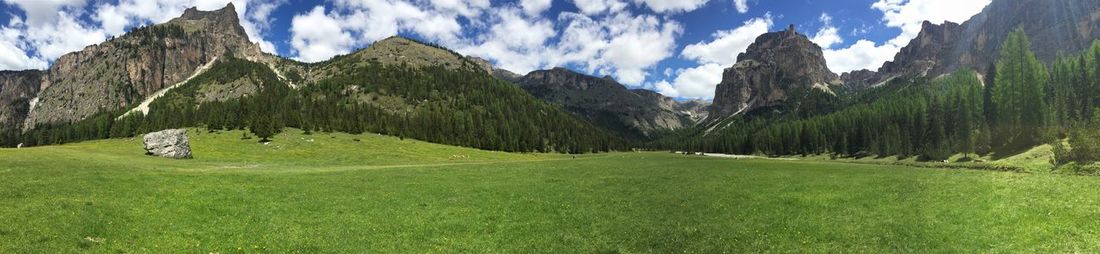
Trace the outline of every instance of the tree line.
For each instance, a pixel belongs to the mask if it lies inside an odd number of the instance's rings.
[[[926,160],[943,160],[954,154],[1012,154],[1045,143],[1053,143],[1060,161],[1090,162],[1100,160],[1100,132],[1096,128],[1100,122],[1100,42],[1094,43],[1091,49],[1074,57],[1063,57],[1053,63],[1049,71],[1030,49],[1030,42],[1022,30],[1018,29],[1008,36],[1002,47],[999,58],[987,76],[981,77],[972,71],[962,70],[942,77],[896,80],[837,102],[839,110],[824,114],[787,114],[781,117],[742,117],[729,122],[729,127],[710,133],[700,130],[650,144],[656,147],[700,151],[744,154],[791,155],[832,154],[839,156],[917,156]]]

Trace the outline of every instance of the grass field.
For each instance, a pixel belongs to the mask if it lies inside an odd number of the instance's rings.
[[[509,154],[451,147],[375,135],[317,134],[306,136],[290,130],[268,145],[240,139],[241,132],[214,134],[192,131],[193,160],[179,161],[144,156],[139,140],[109,140],[40,148],[0,150],[0,253],[135,252],[233,253],[242,252],[550,252],[838,252],[1100,252],[1100,177],[935,169],[813,161],[740,160],[653,153],[620,153],[577,156]]]

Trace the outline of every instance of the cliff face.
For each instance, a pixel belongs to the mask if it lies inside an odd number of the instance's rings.
[[[737,63],[724,71],[722,82],[718,84],[713,104],[709,113],[711,119],[719,119],[760,108],[778,105],[787,101],[789,93],[796,89],[820,89],[831,93],[830,86],[840,84],[839,77],[827,68],[821,48],[812,42],[804,35],[797,33],[792,25],[788,30],[768,33],[761,35],[748,47],[747,51],[738,55]]]
[[[624,135],[643,138],[652,137],[657,131],[672,130],[693,126],[696,122],[698,112],[684,111],[677,101],[652,91],[639,89],[630,90],[609,77],[599,78],[585,75],[563,68],[556,68],[549,70],[534,71],[519,79],[516,84],[541,100],[561,106],[565,109],[597,125]]]
[[[42,90],[23,125],[24,130],[43,124],[61,124],[81,120],[101,112],[112,112],[127,108],[160,90],[182,81],[196,72],[199,67],[223,55],[232,55],[240,58],[251,59],[267,58],[255,44],[250,43],[238,19],[234,6],[230,4],[224,8],[214,11],[199,11],[194,8],[189,9],[180,17],[163,24],[136,29],[125,35],[60,57],[46,72],[41,85]]]
[[[1001,45],[1009,33],[1021,27],[1029,37],[1033,50],[1039,59],[1049,63],[1060,54],[1073,54],[1087,48],[1095,38],[1100,37],[1100,0],[995,0],[981,12],[962,24],[946,23],[938,25],[925,22],[920,33],[890,61],[873,73],[865,70],[847,73],[842,77],[847,87],[859,89],[876,86],[890,79],[941,75],[959,69],[972,69],[987,75],[999,55]]]
[[[0,129],[12,128],[16,128],[24,121],[34,99],[42,88],[42,82],[43,72],[34,70],[26,71],[0,71]]]

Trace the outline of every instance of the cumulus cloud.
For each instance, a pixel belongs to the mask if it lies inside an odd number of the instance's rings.
[[[713,40],[706,42],[700,42],[686,46],[682,52],[684,58],[702,63],[717,63],[723,65],[731,65],[735,63],[738,54],[745,51],[750,44],[760,35],[767,32],[773,26],[773,20],[770,14],[766,14],[765,16],[751,19],[745,22],[740,26],[734,29],[718,31],[712,34]]]
[[[521,0],[520,5],[526,14],[530,16],[536,16],[540,14],[544,11],[550,8],[552,4],[552,0]]]
[[[506,9],[499,12],[489,33],[467,44],[456,47],[459,52],[478,56],[495,61],[500,67],[522,73],[538,69],[571,64],[579,67],[590,73],[601,75],[611,75],[627,85],[641,85],[648,76],[648,71],[661,61],[671,56],[676,46],[675,39],[683,30],[677,22],[665,20],[649,15],[634,15],[624,12],[594,18],[580,13],[561,13],[556,22],[564,25],[558,33],[551,21],[545,19],[521,17],[516,9]],[[552,38],[559,39],[553,43]]]
[[[709,99],[713,97],[715,88],[720,81],[725,68],[734,65],[737,55],[745,51],[755,40],[759,35],[767,32],[773,25],[773,20],[770,14],[766,14],[762,17],[754,18],[745,22],[740,26],[732,29],[719,31],[712,35],[713,39],[709,41],[700,42],[686,46],[681,53],[681,58],[696,61],[697,67],[677,69],[675,73],[675,78],[671,81],[660,81],[651,85],[660,93],[672,97]]]
[[[733,0],[736,10],[740,13],[747,13],[749,9],[748,3],[747,1],[749,0]]]
[[[714,63],[707,63],[695,67],[676,70],[676,77],[672,82],[664,81],[657,82],[654,86],[656,91],[670,97],[691,98],[712,98],[717,84],[721,82],[723,70],[728,67]]]
[[[291,42],[291,46],[295,48],[297,52],[297,58],[302,61],[313,62],[325,60],[335,55],[348,53],[353,45],[354,41],[351,35],[341,27],[341,18],[327,15],[323,6],[317,6],[305,15],[298,15],[293,18],[291,31],[293,35]]]
[[[90,6],[85,0],[4,0],[4,3],[22,11],[21,15],[15,13],[8,24],[0,27],[4,34],[0,39],[0,69],[43,69],[47,67],[47,63],[67,53],[79,50],[86,46],[104,41],[108,37],[122,34],[129,28],[137,26],[163,22],[180,15],[187,8],[195,6],[202,10],[210,10],[220,8],[231,2],[236,6],[241,23],[251,41],[258,43],[265,52],[276,53],[274,44],[264,39],[263,35],[269,28],[267,24],[271,12],[279,6],[286,4],[286,0],[122,0],[115,3],[102,3]]]
[[[457,50],[466,54],[476,55],[487,59],[496,61],[497,65],[502,68],[523,73],[548,65],[550,55],[547,51],[546,42],[558,33],[549,20],[538,18],[527,18],[522,15],[520,10],[515,8],[503,8],[491,17],[489,22],[492,24],[487,33],[466,42],[457,43]]]
[[[622,1],[616,0],[573,0],[573,2],[578,9],[584,14],[589,15],[599,14],[605,12],[612,12],[612,13],[620,11],[627,7],[627,3]]]
[[[876,69],[889,60],[903,47],[919,34],[923,21],[927,20],[933,23],[940,23],[947,21],[960,23],[980,12],[991,0],[958,1],[954,0],[879,0],[871,5],[871,8],[883,12],[883,21],[887,26],[900,29],[901,33],[889,41],[878,44],[865,40],[860,40],[846,48],[826,50],[824,53],[828,62],[830,69],[836,72],[845,72],[863,69]]]
[[[832,17],[825,13],[824,13],[819,17],[819,21],[824,25],[809,39],[814,43],[825,49],[831,48],[835,45],[843,42],[843,40],[839,34],[839,29],[832,25]]]
[[[690,12],[706,4],[710,0],[635,0],[635,4],[643,4],[656,12],[660,13],[673,12],[671,13],[680,12]]]

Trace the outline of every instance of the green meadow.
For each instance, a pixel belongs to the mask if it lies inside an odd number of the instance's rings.
[[[654,152],[572,155],[503,153],[439,145],[372,134],[356,135],[317,133],[306,135],[289,129],[266,145],[233,132],[190,131],[194,160],[173,160],[145,156],[139,139],[119,139],[20,149],[0,149],[0,253],[253,253],[257,252],[520,253],[817,252],[1100,252],[1100,177],[843,163],[821,160],[726,159]]]

